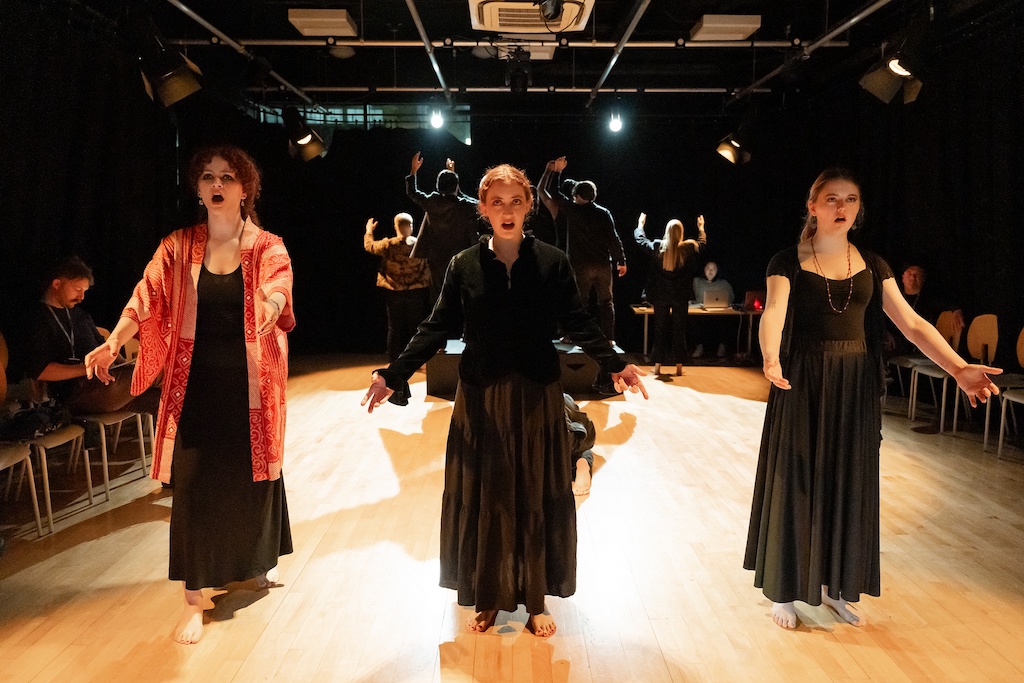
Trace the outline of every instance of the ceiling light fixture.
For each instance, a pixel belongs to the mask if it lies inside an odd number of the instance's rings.
[[[510,50],[506,66],[506,74],[505,83],[514,95],[524,95],[532,84],[532,71],[530,61],[530,52],[518,46]]]
[[[430,119],[430,125],[435,129],[440,129],[444,124],[444,118],[439,108],[433,108]]]
[[[733,164],[740,164],[747,163],[751,157],[750,153],[740,141],[735,134],[729,134],[719,143],[716,149],[717,153]]]

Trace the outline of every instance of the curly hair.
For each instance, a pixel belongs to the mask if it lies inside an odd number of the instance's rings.
[[[250,155],[242,149],[233,145],[219,145],[201,148],[193,154],[186,171],[186,180],[191,190],[197,193],[199,179],[205,166],[216,156],[223,158],[235,172],[238,179],[242,184],[246,199],[241,209],[242,218],[249,218],[255,223],[260,224],[255,209],[255,204],[261,193],[261,171]],[[205,213],[205,207],[200,207],[201,211]]]
[[[529,180],[523,171],[508,164],[503,164],[487,169],[479,184],[478,193],[478,199],[482,205],[485,201],[487,192],[495,182],[505,182],[522,187],[525,193],[527,204],[532,207],[534,202],[533,190]]]

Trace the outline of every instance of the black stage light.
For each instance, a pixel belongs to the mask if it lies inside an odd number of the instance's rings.
[[[561,17],[563,6],[563,0],[543,0],[537,3],[540,5],[541,13],[545,20],[552,21],[557,20]]]
[[[322,155],[325,151],[325,147],[322,137],[307,124],[304,118],[296,107],[287,107],[281,112],[285,129],[289,138],[289,149],[293,156],[300,155],[304,161],[309,161]]]
[[[510,51],[506,67],[505,85],[510,87],[511,92],[516,95],[524,95],[532,84],[532,72],[529,52],[521,47],[515,47]]]
[[[199,68],[180,53],[166,46],[165,40],[148,14],[134,12],[127,15],[126,22],[130,40],[134,46],[140,62],[140,69],[145,89],[151,99],[158,100],[163,107],[169,107],[201,89]]]
[[[729,134],[718,144],[716,151],[731,163],[736,164],[741,164],[746,163],[751,159],[751,154],[737,137],[736,134]]]

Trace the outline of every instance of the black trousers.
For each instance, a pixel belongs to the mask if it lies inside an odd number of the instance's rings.
[[[387,351],[390,362],[396,360],[416,331],[417,327],[427,317],[430,298],[430,289],[425,288],[404,291],[384,290],[387,313]]]
[[[610,340],[615,340],[614,329],[615,318],[612,288],[612,266],[609,260],[598,264],[574,263],[572,265],[584,307],[595,317],[604,335]],[[592,294],[597,304],[591,304]]]

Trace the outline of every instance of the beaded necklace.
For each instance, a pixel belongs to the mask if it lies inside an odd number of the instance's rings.
[[[852,274],[851,255],[851,246],[849,241],[847,245],[847,260],[848,270],[846,278],[849,282],[849,288],[847,300],[841,309],[836,308],[833,303],[829,285],[829,281],[819,263],[815,251],[813,237],[811,241],[812,254],[815,266],[817,270],[824,280],[829,306],[835,313],[840,314],[844,313],[847,309],[852,299],[853,283],[851,278]]]

